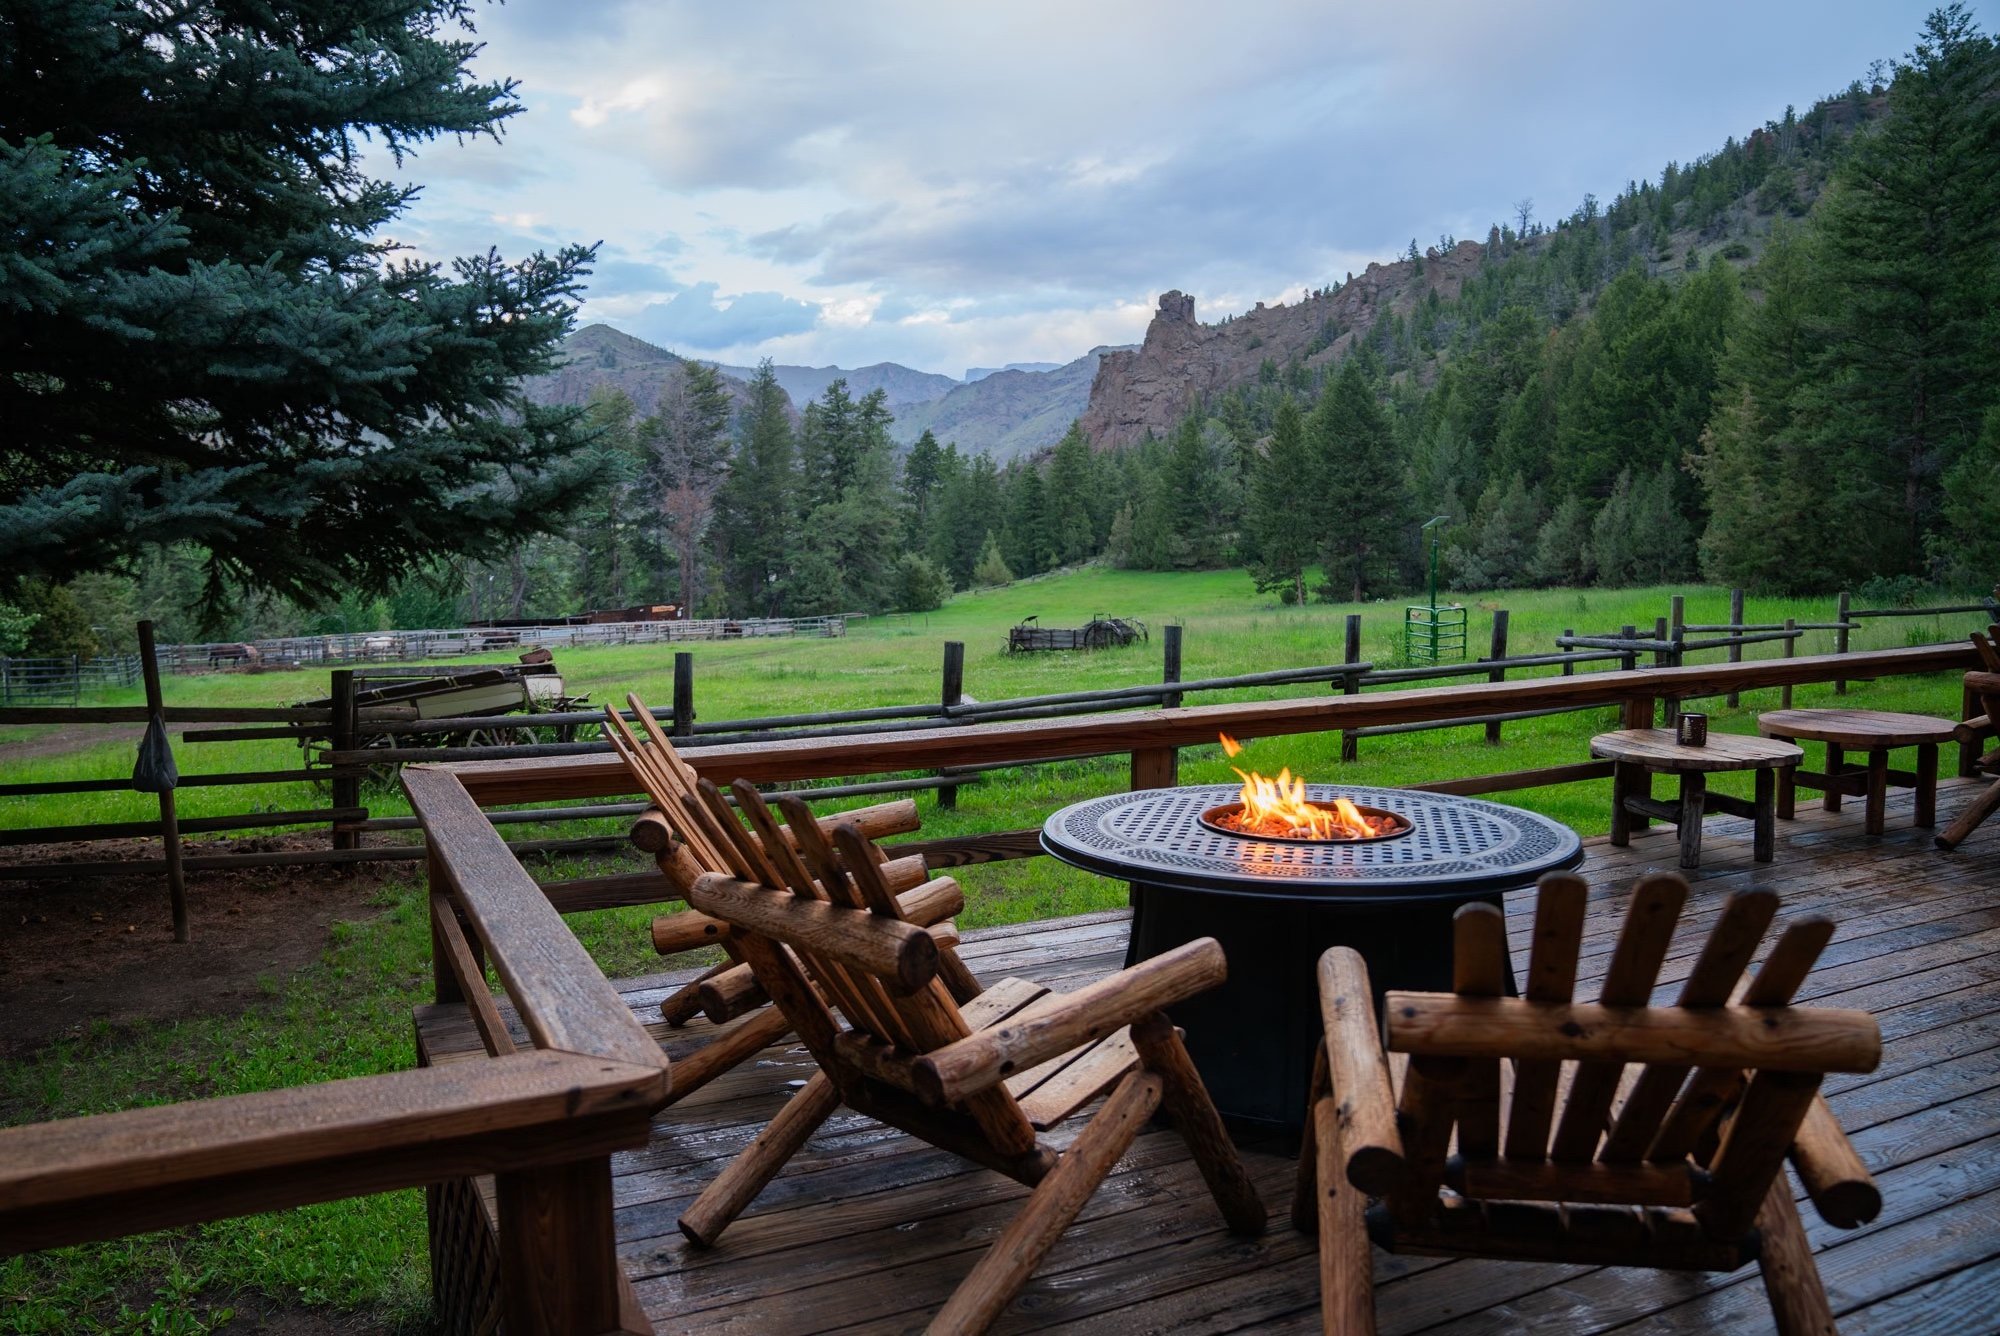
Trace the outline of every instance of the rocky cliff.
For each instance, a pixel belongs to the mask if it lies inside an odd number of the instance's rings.
[[[1314,367],[1339,358],[1387,310],[1405,314],[1432,289],[1450,300],[1483,262],[1484,247],[1467,240],[1446,253],[1432,253],[1419,267],[1410,262],[1375,263],[1335,291],[1290,304],[1258,305],[1251,311],[1218,324],[1202,324],[1195,317],[1193,297],[1175,290],[1162,295],[1141,347],[1106,353],[1099,362],[1081,422],[1086,435],[1098,449],[1132,444],[1150,432],[1164,436],[1185,413],[1190,402],[1256,378],[1265,359],[1282,366],[1298,355]]]

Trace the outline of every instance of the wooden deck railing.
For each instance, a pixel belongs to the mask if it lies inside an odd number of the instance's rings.
[[[611,1230],[610,1152],[643,1146],[669,1088],[666,1059],[454,776],[436,769],[411,772],[407,788],[428,834],[439,1001],[468,1003],[490,1057],[481,1060],[0,1130],[0,1252],[10,1254],[331,1199],[494,1175],[499,1311],[509,1333],[651,1332],[619,1270]],[[517,1047],[486,984],[484,962],[490,958],[532,1046]],[[434,1271],[454,1262],[433,1252]]]

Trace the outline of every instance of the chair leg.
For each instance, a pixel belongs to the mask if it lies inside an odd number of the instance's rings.
[[[1680,783],[1678,832],[1679,844],[1679,866],[1684,869],[1694,869],[1699,867],[1706,793],[1706,774],[1694,771],[1681,774]]]
[[[1318,1188],[1318,1145],[1315,1111],[1320,1100],[1328,1094],[1330,1077],[1325,1044],[1323,1040],[1315,1046],[1315,1061],[1309,1089],[1307,1114],[1302,1127],[1301,1142],[1291,1212],[1292,1226],[1301,1233],[1317,1233],[1319,1226],[1317,1202]]]
[[[1155,1073],[1137,1071],[1128,1075],[1032,1194],[1024,1207],[996,1240],[928,1326],[931,1333],[980,1333],[1000,1316],[1159,1106],[1163,1083]]]
[[[679,1229],[697,1246],[713,1246],[723,1231],[754,1199],[841,1102],[838,1091],[824,1072],[818,1072],[790,1099],[782,1110],[696,1199],[679,1219]]]
[[[1632,774],[1637,768],[1618,760],[1614,765],[1612,781],[1612,810],[1609,839],[1612,846],[1623,847],[1628,846],[1632,823],[1632,818],[1626,806],[1626,800],[1630,793]]]
[[[1774,788],[1777,781],[1773,771],[1767,768],[1759,768],[1754,771],[1753,790],[1753,861],[1771,863],[1775,855],[1775,833]]]
[[[1187,1145],[1231,1231],[1252,1237],[1265,1231],[1268,1216],[1210,1097],[1177,1032],[1164,1014],[1157,1012],[1132,1025],[1131,1035],[1144,1069],[1161,1078],[1167,1113]]]
[[[1825,770],[1827,786],[1823,792],[1822,809],[1828,812],[1839,812],[1842,808],[1843,791],[1838,782],[1844,778],[1846,766],[1842,745],[1830,742],[1825,744]]]
[[[1794,1201],[1787,1175],[1781,1170],[1774,1178],[1755,1220],[1761,1237],[1759,1264],[1778,1336],[1836,1336],[1837,1331],[1820,1275]]]
[[[1316,1195],[1323,1330],[1326,1336],[1374,1336],[1373,1253],[1365,1222],[1365,1195],[1347,1181],[1338,1115],[1338,1100],[1330,1091],[1315,1100],[1308,1125],[1319,1146]]]
[[[1938,848],[1948,851],[1954,849],[1991,815],[2000,810],[2000,780],[1990,785],[1968,805],[1934,841]]]

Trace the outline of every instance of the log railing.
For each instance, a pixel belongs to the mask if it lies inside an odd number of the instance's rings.
[[[699,773],[722,783],[741,777],[760,784],[863,776],[903,771],[998,766],[1035,760],[1130,755],[1135,788],[1173,783],[1177,748],[1213,742],[1218,731],[1243,739],[1305,733],[1375,730],[1616,706],[1626,726],[1642,726],[1685,698],[1834,681],[1961,671],[1978,666],[1970,643],[1776,659],[1619,671],[1362,694],[1234,703],[1077,718],[1057,718],[882,734],[733,744],[689,750],[683,756]],[[630,779],[618,758],[582,755],[513,763],[470,761],[447,766],[481,807],[630,796]],[[1461,794],[1491,793],[1603,778],[1611,774],[1607,762],[1580,763],[1442,781],[1416,787]],[[1031,856],[1039,851],[1032,828],[912,844],[936,866]],[[588,887],[571,888],[569,904],[581,908],[590,898]]]
[[[411,771],[407,787],[428,839],[437,997],[468,1007],[489,1056],[309,1086],[166,1105],[0,1130],[0,1253],[10,1254],[417,1185],[433,1189],[492,1173],[496,1214],[475,1191],[455,1194],[461,1209],[474,1211],[498,1266],[497,1313],[509,1333],[651,1333],[620,1271],[612,1239],[610,1153],[646,1144],[652,1115],[668,1098],[667,1061],[454,775],[434,769]],[[505,988],[526,1041],[516,1039],[485,981],[488,961]],[[437,1273],[464,1261],[434,1248],[433,1273],[441,1290],[451,1282]]]

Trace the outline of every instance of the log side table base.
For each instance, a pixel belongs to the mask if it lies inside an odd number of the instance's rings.
[[[1649,795],[1651,773],[1638,765],[1621,762],[1614,767],[1611,844],[1627,847],[1632,829],[1644,829],[1652,818],[1677,826],[1680,868],[1699,868],[1703,817],[1717,813],[1741,817],[1753,822],[1753,860],[1762,864],[1774,861],[1778,773],[1765,767],[1754,770],[1754,796],[1750,801],[1708,790],[1706,773],[1693,771],[1679,773],[1680,789],[1675,802],[1658,801]]]
[[[1797,786],[1821,791],[1823,810],[1840,812],[1844,796],[1863,798],[1865,834],[1878,837],[1885,832],[1886,793],[1890,785],[1914,789],[1914,826],[1923,830],[1935,828],[1939,745],[1952,737],[1953,721],[1911,715],[1881,714],[1877,724],[1866,711],[1773,711],[1760,718],[1759,731],[1769,738],[1796,743],[1802,740],[1823,741],[1826,753],[1824,772],[1796,768],[1781,777],[1777,814],[1786,820],[1794,817]],[[1892,769],[1888,763],[1891,749],[1914,746],[1917,756],[1915,771]],[[1846,757],[1856,750],[1864,754],[1863,764],[1850,763]]]

